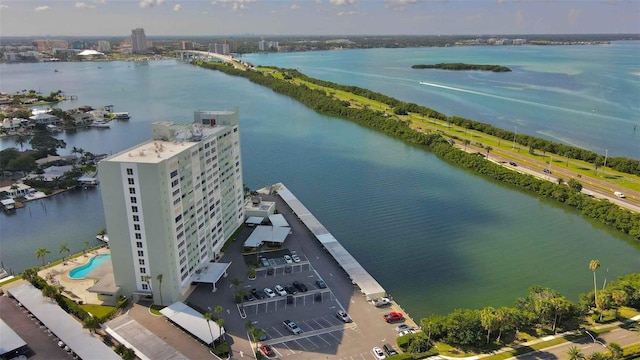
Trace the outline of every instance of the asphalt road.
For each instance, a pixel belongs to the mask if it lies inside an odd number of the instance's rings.
[[[603,334],[595,338],[596,342],[587,334],[582,338],[538,351],[532,352],[512,358],[513,359],[566,359],[567,353],[572,346],[577,346],[586,357],[596,352],[603,353],[607,351],[605,345],[614,342],[623,347],[640,342],[640,333],[620,328]]]

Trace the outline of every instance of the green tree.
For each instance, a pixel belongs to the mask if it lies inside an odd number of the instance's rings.
[[[494,149],[490,146],[488,146],[485,148],[487,155],[487,159],[489,159],[489,153]]]
[[[598,259],[594,259],[590,261],[589,265],[590,271],[591,269],[593,273],[594,289],[594,301],[596,308],[598,308],[597,297],[597,291],[596,274],[596,270],[600,267],[600,263]]]
[[[35,134],[29,143],[33,149],[44,154],[57,155],[57,149],[62,149],[66,148],[66,141],[57,139],[44,132],[40,132]]]
[[[612,342],[607,345],[608,350],[609,350],[611,359],[616,360],[625,358],[624,357],[622,348],[618,343]]]
[[[159,293],[161,306],[163,306],[162,292],[162,288],[163,274],[158,274],[156,278],[158,280],[159,284]]]
[[[219,333],[224,339],[224,337],[222,333],[222,329],[224,325],[225,322],[224,319],[220,318],[216,319],[213,321],[218,325],[219,329]]]
[[[100,328],[100,323],[99,319],[93,316],[89,316],[84,319],[83,323],[83,327],[94,333],[96,329]]]
[[[495,330],[498,326],[496,315],[496,312],[494,308],[489,306],[481,310],[481,319],[482,327],[487,331],[486,342],[488,344],[490,340],[490,336],[491,332]]]
[[[68,248],[68,244],[66,243],[64,243],[60,245],[59,252],[63,257],[63,262],[65,261],[65,257],[64,253],[70,253],[70,249]]]
[[[604,354],[600,352],[594,352],[589,358],[589,360],[608,360],[608,357]]]
[[[415,354],[424,352],[428,350],[430,346],[429,342],[428,335],[423,332],[417,332],[410,337],[408,348],[407,346],[407,351]]]
[[[43,267],[45,266],[45,259],[46,255],[51,253],[50,250],[47,249],[43,247],[41,247],[36,250],[35,255],[37,259],[42,259]]]
[[[58,292],[55,287],[49,285],[45,285],[41,290],[43,296],[44,296],[48,298],[52,301],[53,301]]]
[[[581,360],[585,358],[583,353],[581,351],[577,346],[572,346],[567,352],[567,359],[570,360]]]
[[[574,179],[570,179],[567,183],[570,189],[575,190],[573,191],[579,192],[581,191],[583,187],[581,183]]]
[[[214,339],[210,323],[211,322],[213,318],[213,314],[209,312],[207,312],[203,314],[203,318],[207,321],[207,324],[209,328],[210,334],[212,341],[211,345],[212,344]]]
[[[20,146],[20,150],[23,151],[23,147],[27,142],[27,136],[22,134],[18,134],[15,138],[14,140],[15,144]]]

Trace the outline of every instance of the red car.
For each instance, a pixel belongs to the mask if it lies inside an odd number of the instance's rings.
[[[386,322],[389,323],[402,320],[404,319],[403,314],[399,312],[392,312],[390,313],[383,316],[383,317]]]
[[[270,357],[274,356],[275,354],[273,350],[270,346],[265,344],[261,344],[260,347],[260,349],[265,356]]]

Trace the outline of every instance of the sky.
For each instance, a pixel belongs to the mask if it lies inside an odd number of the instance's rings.
[[[238,35],[434,35],[533,34],[636,33],[640,33],[640,0],[234,0],[86,0],[80,1],[58,0],[0,0],[0,36],[130,36],[132,28],[144,28],[147,36],[186,36],[191,35],[214,36]]]

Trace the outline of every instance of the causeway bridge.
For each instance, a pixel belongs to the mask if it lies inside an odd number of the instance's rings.
[[[234,67],[242,70],[246,70],[249,66],[232,56],[209,52],[204,51],[190,50],[176,50],[176,57],[177,57],[184,61],[186,60],[201,59],[215,59],[220,60],[224,62],[232,64]]]

